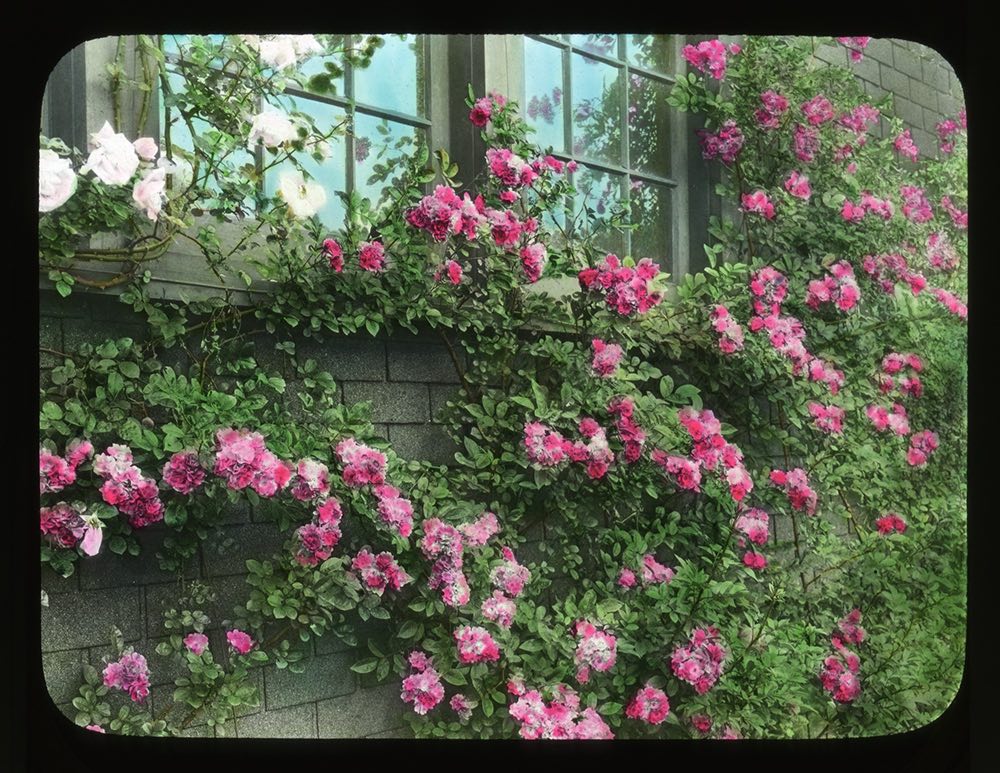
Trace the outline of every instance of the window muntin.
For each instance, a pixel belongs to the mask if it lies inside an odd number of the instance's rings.
[[[638,257],[651,256],[662,264],[670,258],[673,240],[672,203],[677,185],[673,168],[672,115],[665,99],[674,83],[675,45],[672,36],[588,34],[524,36],[524,91],[522,103],[525,119],[535,130],[534,140],[564,160],[575,160],[580,166],[572,179],[579,195],[568,206],[577,224],[587,220],[576,216],[586,204],[598,218],[607,217],[615,203],[627,204],[636,229],[622,233],[608,230],[597,239],[603,248]]]
[[[327,194],[327,203],[316,215],[327,228],[342,228],[346,212],[345,205],[338,193],[356,192],[378,206],[383,193],[391,186],[402,162],[426,142],[430,125],[428,64],[430,39],[425,35],[386,35],[367,68],[358,68],[337,58],[337,64],[343,64],[343,72],[334,75],[325,67],[326,57],[314,56],[299,65],[304,84],[290,84],[274,106],[284,111],[296,110],[312,116],[318,130],[325,132],[346,122],[347,136],[334,135],[328,142],[330,154],[324,161],[317,161],[305,152],[295,156],[304,169],[323,185]],[[263,193],[268,196],[275,195],[282,172],[295,169],[289,161],[270,167],[269,155],[261,148],[252,156],[245,151],[263,178]],[[164,127],[170,122],[171,140],[175,147],[192,148],[191,132],[161,105],[161,122]],[[164,51],[170,61],[177,61],[187,36],[169,35],[163,38]],[[320,74],[330,76],[331,90],[321,94],[310,91],[308,78]],[[344,46],[355,45],[367,36],[344,36]],[[172,74],[171,84],[182,85],[182,78]],[[223,36],[207,36],[217,42]]]

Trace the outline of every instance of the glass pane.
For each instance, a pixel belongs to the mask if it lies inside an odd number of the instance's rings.
[[[589,229],[591,233],[598,234],[596,242],[599,247],[624,256],[625,244],[624,235],[620,232],[607,229],[606,224],[616,206],[622,203],[622,184],[625,176],[580,166],[572,178],[577,194],[574,204],[574,222],[577,228],[585,232]],[[591,210],[590,214],[584,213],[585,207]]]
[[[672,73],[673,36],[657,35],[626,35],[627,58],[629,63],[649,69],[668,74]]]
[[[327,142],[329,155],[323,162],[318,162],[307,152],[297,153],[296,158],[313,179],[324,187],[326,194],[326,204],[317,213],[321,222],[330,229],[338,229],[344,226],[345,210],[343,202],[337,193],[346,191],[346,144],[343,136],[333,136]],[[325,133],[344,122],[347,116],[344,110],[324,103],[307,100],[298,100],[293,103],[296,109],[310,113],[314,120],[317,130]],[[287,171],[295,171],[295,166],[287,160],[265,171],[265,195],[275,196],[281,173]],[[284,100],[280,106],[285,112],[293,108],[292,100]],[[275,157],[264,151],[264,166],[274,162]]]
[[[355,131],[354,146],[355,178],[356,190],[363,196],[369,198],[374,206],[378,205],[383,192],[400,176],[406,163],[426,140],[424,130],[362,113],[356,113],[354,127]]]
[[[612,34],[574,34],[569,36],[572,45],[588,52],[597,54],[608,57],[619,58],[618,39],[618,35]]]
[[[343,69],[344,63],[340,56],[312,56],[302,63],[298,70],[301,75],[302,87],[308,91],[307,84],[310,77],[321,74],[330,75],[330,71],[325,66],[325,62],[330,62]],[[328,95],[343,96],[345,92],[344,80],[345,76],[342,72],[339,76],[331,77],[331,91],[321,93]],[[341,50],[345,44],[345,35],[330,35],[330,46],[336,51]]]
[[[526,38],[524,44],[525,100],[524,105],[526,123],[535,129],[534,141],[544,148],[551,146],[555,152],[565,152],[562,52],[559,48]]]
[[[621,111],[623,102],[621,68],[607,64],[573,53],[571,65],[573,140],[573,154],[619,165],[623,164],[621,136]]]
[[[166,141],[169,128],[170,154],[173,161],[179,168],[178,172],[169,179],[169,184],[187,185],[191,180],[194,145],[191,128],[199,138],[208,140],[212,135],[213,128],[210,123],[196,117],[191,120],[191,127],[183,120],[176,109],[167,108],[160,99],[160,125],[163,131],[162,139],[165,157],[167,153]],[[253,154],[243,146],[233,146],[231,141],[220,134],[216,137],[215,147],[205,147],[200,150],[201,154],[216,154],[215,148],[221,148],[227,165],[231,165],[240,168],[248,164],[252,166],[256,163]],[[185,80],[177,71],[169,70],[168,75],[168,82],[174,94],[184,94]],[[214,175],[206,180],[208,189],[215,192],[221,191]],[[249,195],[242,203],[247,210],[253,210],[253,198]],[[246,179],[246,175],[239,179],[240,174],[237,170],[235,183]],[[203,160],[198,174],[204,175],[205,163]],[[225,148],[229,148],[229,152],[225,154]]]
[[[376,51],[368,67],[354,70],[354,97],[357,102],[371,105],[415,116],[425,115],[424,80],[422,49],[422,35],[387,35],[382,38],[385,44]]]
[[[669,175],[670,165],[669,105],[667,99],[671,90],[671,85],[632,72],[629,77],[628,137],[629,147],[629,168],[635,170],[640,170],[665,177]]]
[[[670,212],[670,199],[671,191],[669,187],[632,178],[630,185],[630,219],[638,226],[631,234],[631,255],[637,260],[647,256],[659,264],[662,271],[670,271],[672,263],[671,252],[671,242],[672,224]]]

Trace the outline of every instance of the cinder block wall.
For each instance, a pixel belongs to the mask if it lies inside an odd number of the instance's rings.
[[[71,718],[76,713],[71,703],[81,682],[80,663],[89,662],[97,667],[110,652],[110,626],[120,628],[126,641],[147,657],[152,677],[151,701],[155,713],[169,701],[178,672],[168,659],[155,654],[155,645],[164,639],[163,612],[174,604],[181,588],[175,576],[160,570],[154,556],[168,530],[159,524],[136,533],[144,549],[138,558],[105,553],[79,562],[76,573],[66,580],[46,569],[41,582],[49,597],[49,607],[41,610],[42,667],[51,698]],[[433,420],[458,388],[459,379],[446,348],[435,335],[414,336],[404,332],[400,335],[344,337],[321,345],[307,339],[297,346],[300,359],[311,357],[334,376],[343,402],[370,401],[376,429],[402,457],[447,464],[456,449],[441,425]],[[362,656],[342,645],[332,633],[315,643],[302,675],[264,667],[256,676],[263,700],[258,710],[237,718],[235,732],[244,737],[393,737],[404,733],[398,681],[393,674],[383,685],[348,670]],[[184,573],[187,580],[198,579],[218,596],[205,610],[212,620],[209,630],[213,652],[224,652],[223,628],[235,606],[246,603],[245,558],[265,558],[282,549],[283,537],[274,524],[258,516],[248,504],[227,510],[222,530],[205,543]],[[114,298],[78,293],[65,300],[42,291],[39,346],[62,353],[83,343],[127,336],[140,341],[145,335],[142,320]],[[282,357],[272,355],[271,340],[257,338],[258,356],[289,379],[293,376]],[[45,383],[49,369],[61,361],[57,354],[41,353],[41,379]],[[186,732],[195,735],[212,734],[206,724],[194,722]],[[288,380],[288,394],[295,391],[295,382]]]
[[[98,664],[109,652],[108,632],[113,624],[121,629],[126,640],[147,657],[153,679],[152,708],[157,712],[171,694],[176,673],[169,660],[154,654],[155,646],[164,636],[162,612],[179,591],[176,579],[158,569],[154,555],[167,530],[154,526],[139,533],[144,550],[138,559],[105,555],[79,562],[79,571],[67,580],[43,571],[42,586],[49,594],[50,606],[42,609],[42,667],[52,700],[71,718],[76,712],[70,704],[81,681],[80,663]],[[375,338],[365,335],[334,340],[322,345],[306,341],[297,349],[334,375],[343,402],[371,401],[376,426],[402,457],[447,464],[455,448],[435,419],[446,401],[458,391],[458,378],[445,346],[434,336],[405,334]],[[256,674],[262,697],[260,709],[237,718],[235,730],[241,737],[407,737],[398,682],[394,674],[382,685],[348,670],[359,656],[331,635],[315,642],[304,673],[297,675],[267,667]],[[907,41],[876,39],[869,44],[862,62],[850,64],[842,46],[819,46],[817,60],[850,66],[867,92],[875,99],[893,93],[896,113],[904,120],[924,156],[935,156],[939,150],[934,125],[947,117],[954,117],[963,102],[962,87],[950,65],[935,50]],[[282,538],[275,527],[245,507],[229,511],[221,534],[204,546],[185,574],[206,584],[218,597],[207,611],[212,619],[210,635],[214,652],[223,651],[222,627],[234,608],[247,599],[243,559],[268,555],[280,549]],[[79,293],[66,300],[42,292],[39,346],[60,352],[84,342],[124,336],[143,339],[142,321],[115,299]],[[544,533],[535,533],[522,549],[522,561],[536,561],[545,558]],[[45,352],[41,355],[42,379],[59,357]],[[194,723],[185,731],[192,735],[212,735],[207,725]],[[262,357],[271,349],[264,341],[257,345]],[[273,358],[276,369],[286,367],[280,358]],[[887,126],[884,119],[877,132],[884,136]],[[783,544],[791,533],[781,533]]]

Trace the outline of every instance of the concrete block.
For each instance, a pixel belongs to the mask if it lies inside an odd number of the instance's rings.
[[[326,738],[357,738],[395,730],[402,726],[404,711],[407,707],[400,698],[399,678],[394,678],[389,683],[376,687],[361,689],[346,697],[322,701],[317,704],[319,737]]]
[[[455,386],[430,385],[430,414],[432,422],[438,420],[441,412],[445,408],[446,404],[449,400],[453,401],[458,399],[460,395],[461,389]]]
[[[922,81],[931,86],[938,91],[944,92],[948,92],[950,87],[950,82],[948,68],[941,63],[926,61],[922,61]]]
[[[91,314],[88,294],[80,292],[74,292],[67,298],[63,298],[54,290],[39,290],[39,307],[41,315],[54,317],[78,319],[89,318]]]
[[[860,62],[850,62],[850,68],[857,78],[863,79],[872,82],[879,82],[880,78],[880,66],[877,61],[866,55]]]
[[[403,726],[393,729],[370,734],[365,738],[409,739],[414,737],[410,728]]]
[[[390,425],[389,430],[389,439],[395,451],[404,459],[426,461],[434,464],[445,465],[454,463],[454,454],[459,448],[451,439],[440,425],[426,424],[422,425]]]
[[[118,588],[110,591],[85,591],[73,594],[57,594],[49,596],[49,608],[41,608],[41,643],[43,652],[71,649],[101,645],[110,640],[110,626],[118,626],[126,639],[139,639],[143,629],[140,588]]]
[[[910,87],[910,94],[913,101],[922,106],[934,110],[938,110],[937,93],[933,86],[927,84],[911,78]]]
[[[46,565],[44,565],[40,567],[41,577],[41,587],[50,597],[54,594],[67,593],[76,593],[79,589],[79,572],[75,571],[66,579]]]
[[[129,586],[136,586],[168,581],[176,577],[176,573],[161,570],[156,554],[162,547],[164,538],[173,531],[160,523],[135,531],[134,534],[142,549],[138,556],[115,554],[105,548],[96,556],[80,560],[78,564],[81,588],[85,590]],[[199,576],[198,556],[193,556],[185,562],[184,573],[185,578],[195,578]]]
[[[352,651],[352,646],[345,643],[334,632],[328,631],[321,637],[313,639],[315,654],[322,655]]]
[[[241,575],[207,579],[202,582],[215,594],[215,600],[196,606],[210,618],[209,631],[220,629],[225,621],[233,618],[235,606],[244,607],[251,588],[245,583],[245,573]],[[163,626],[164,612],[172,608],[180,610],[178,599],[183,592],[177,583],[146,586],[146,630],[149,637],[165,636],[168,632]]]
[[[918,147],[922,156],[927,157],[936,157],[938,152],[938,140],[936,136],[922,129],[917,128],[911,131],[911,135],[915,143]]]
[[[824,44],[817,46],[815,53],[815,57],[827,63],[837,65],[847,65],[848,63],[846,48],[838,44]]]
[[[880,68],[881,76],[881,85],[888,91],[900,97],[909,98],[910,79],[902,72],[893,68],[883,66]]]
[[[890,67],[894,66],[893,65],[892,43],[889,39],[873,38],[865,49],[864,54],[866,58],[870,58],[875,60]]]
[[[309,703],[280,710],[263,711],[247,717],[241,717],[236,720],[236,729],[239,738],[317,738],[316,715],[317,704]]]
[[[296,343],[296,358],[302,364],[307,359],[314,359],[321,370],[329,371],[336,381],[354,380],[377,381],[386,380],[386,354],[384,341],[370,338],[338,338],[328,337],[323,344],[308,338]]]
[[[83,683],[81,666],[88,661],[88,649],[79,649],[52,653],[42,654],[42,666],[46,689],[55,704],[71,702],[78,694],[78,690]]]
[[[63,352],[62,324],[60,318],[49,316],[44,316],[39,318],[39,346]],[[40,353],[40,367],[54,367],[63,363],[64,358],[50,353]]]
[[[922,48],[918,44],[912,43],[895,41],[893,47],[894,68],[917,80],[922,79],[922,69],[921,58],[911,46]]]
[[[142,325],[121,320],[114,321],[108,320],[86,320],[78,323],[65,325],[63,333],[64,343],[67,352],[72,352],[84,343],[98,345],[109,339],[116,340],[125,337],[130,338],[137,342],[143,340],[145,336],[145,329]]]
[[[332,698],[352,693],[356,689],[355,674],[350,670],[350,666],[355,660],[354,653],[338,653],[329,655],[316,656],[302,662],[304,669],[302,673],[294,674],[285,669],[277,669],[273,664],[264,668],[267,711],[280,708]]]
[[[912,128],[921,128],[923,125],[923,113],[921,107],[908,99],[898,97],[894,100],[895,114]]]
[[[938,92],[938,106],[940,115],[939,120],[945,117],[949,117],[954,118],[963,104],[960,100],[948,93],[944,93]],[[934,127],[928,127],[929,130]]]
[[[277,530],[276,525],[269,523],[253,523],[222,528],[217,536],[211,536],[202,545],[203,572],[205,577],[211,577],[246,573],[245,561],[249,556],[261,560],[268,558],[281,550],[286,536]]]
[[[389,341],[388,346],[388,372],[390,381],[405,381],[451,383],[459,383],[459,378],[447,348],[443,344],[416,342]],[[464,364],[463,351],[457,343],[452,343],[459,361]]]
[[[365,382],[346,382],[344,386],[344,401],[349,405],[361,402],[371,402],[372,420],[392,423],[401,422],[422,422],[430,420],[428,388],[425,384],[396,384]]]

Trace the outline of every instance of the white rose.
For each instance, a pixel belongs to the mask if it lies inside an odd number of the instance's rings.
[[[323,53],[325,49],[312,34],[304,35],[290,36],[292,39],[292,44],[298,57],[303,60],[313,55]]]
[[[327,197],[324,188],[317,183],[305,180],[300,172],[290,173],[281,173],[279,180],[278,193],[286,203],[292,216],[298,218],[307,218],[313,215],[326,204]]]
[[[317,138],[312,138],[306,141],[306,149],[311,153],[318,153],[322,160],[325,161],[332,157],[332,148],[329,142],[321,140]]]
[[[258,49],[262,60],[265,65],[278,69],[282,69],[294,65],[297,61],[297,54],[291,36],[277,36],[269,40],[264,39],[260,40]]]
[[[81,174],[91,171],[106,185],[122,185],[128,182],[138,167],[139,158],[131,142],[122,133],[115,133],[109,122],[105,122],[100,131],[91,136],[92,151],[86,163],[81,169]]]
[[[75,192],[77,184],[76,174],[73,170],[69,159],[58,156],[53,150],[43,149],[39,151],[39,212],[50,212],[64,204]]]
[[[142,137],[133,142],[133,146],[136,151],[142,160],[148,161],[152,161],[158,152],[158,147],[156,141],[150,137]]]
[[[144,209],[147,216],[151,221],[156,221],[161,210],[165,199],[165,184],[166,170],[162,168],[154,168],[135,184],[132,195],[135,203],[140,210]]]
[[[259,139],[267,148],[274,148],[298,137],[295,126],[287,116],[279,111],[269,110],[254,116],[248,138],[248,145],[253,147]]]

